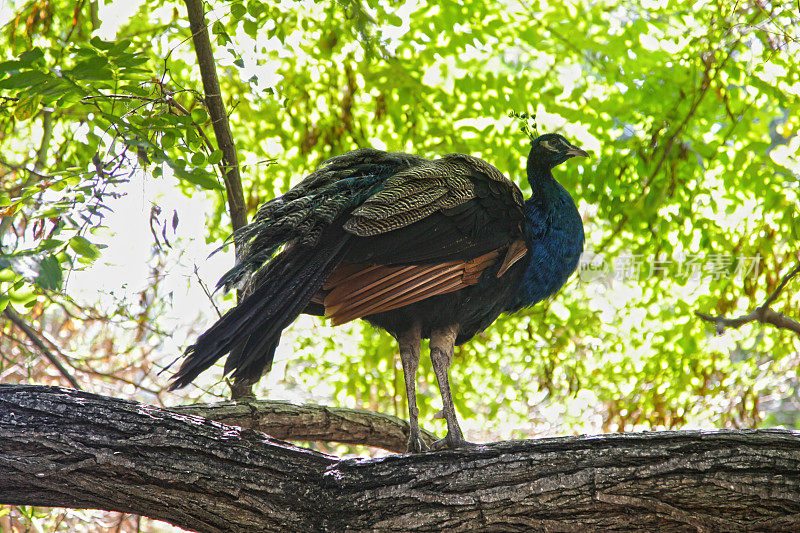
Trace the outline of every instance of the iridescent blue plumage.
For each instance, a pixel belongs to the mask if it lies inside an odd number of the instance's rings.
[[[406,154],[364,149],[332,158],[286,194],[261,206],[253,222],[233,235],[239,249],[236,265],[220,280],[220,287],[244,286],[246,298],[189,346],[172,387],[183,387],[227,353],[225,371],[239,381],[255,381],[270,367],[282,330],[301,313],[328,316],[335,325],[360,317],[390,333],[398,340],[406,381],[410,417],[409,451],[423,450],[417,419],[415,380],[421,339],[429,337],[432,363],[440,386],[449,434],[437,445],[455,447],[467,444],[457,423],[447,373],[455,345],[465,342],[490,325],[500,314],[528,307],[556,292],[575,270],[584,245],[583,225],[572,198],[554,178],[550,170],[571,157],[588,155],[558,135],[548,134],[533,140],[527,167],[532,196],[525,202],[519,188],[488,163],[464,154],[451,154],[433,161]]]
[[[532,191],[532,197],[525,201],[526,237],[530,252],[529,262],[513,301],[505,311],[512,312],[532,305],[550,296],[560,289],[577,267],[584,244],[583,224],[573,199],[552,175],[552,168],[565,160],[562,155],[552,155],[541,151],[535,144],[528,159],[527,174]],[[543,136],[536,140],[539,144],[549,136]],[[572,155],[586,155],[585,152],[576,152]]]

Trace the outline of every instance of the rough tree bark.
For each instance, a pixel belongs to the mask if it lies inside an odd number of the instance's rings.
[[[302,405],[284,401],[268,400],[228,401],[211,404],[198,404],[175,407],[170,410],[180,413],[198,416],[226,424],[261,431],[279,439],[318,442],[333,442],[371,446],[401,453],[406,450],[409,427],[408,421],[389,415],[369,411],[308,404]],[[421,437],[430,446],[439,437],[421,428]]]
[[[501,531],[655,530],[662,531],[797,531],[800,527],[800,434],[786,430],[696,431],[572,437],[496,443],[465,450],[393,456],[375,460],[339,459],[280,442],[264,434],[142,404],[62,388],[0,385],[0,503],[103,509],[142,514],[195,531],[463,531],[468,530]]]

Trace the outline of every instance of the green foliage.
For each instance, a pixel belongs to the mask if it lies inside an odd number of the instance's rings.
[[[362,145],[434,156],[458,150],[485,158],[526,188],[523,165],[529,139],[513,116],[536,116],[539,132],[559,131],[594,154],[590,160],[565,164],[556,174],[578,203],[585,222],[588,250],[598,256],[600,269],[574,277],[556,298],[498,323],[458,351],[453,371],[458,411],[492,435],[682,427],[686,425],[746,426],[793,418],[785,414],[795,391],[799,341],[788,332],[751,325],[717,338],[693,311],[737,315],[759,306],[798,258],[798,165],[800,20],[790,5],[718,1],[572,2],[275,2],[246,1],[210,3],[208,16],[222,90],[242,168],[248,209],[287,190],[325,158]],[[75,27],[64,1],[30,41],[10,23],[3,37],[9,44],[0,64],[0,143],[2,147],[0,209],[25,221],[23,239],[3,236],[2,285],[16,301],[59,286],[62,272],[102,255],[87,230],[102,223],[101,209],[116,185],[138,167],[155,176],[175,174],[183,191],[210,190],[216,202],[207,223],[209,241],[221,241],[229,232],[219,168],[222,158],[212,135],[181,3],[164,2],[143,6],[110,41],[91,36],[92,22],[80,19]],[[326,382],[326,395],[340,403],[405,414],[402,379],[393,340],[365,326],[333,329],[304,321],[284,339],[295,350],[284,380],[308,390]],[[423,421],[437,410],[436,382],[426,362],[421,369],[420,401]],[[775,309],[800,318],[796,281],[780,298]],[[52,117],[52,139],[40,164],[31,156],[43,143],[46,116]],[[59,37],[68,34],[70,47],[63,51]],[[743,269],[758,260],[758,270]]]
[[[3,187],[0,191],[0,211],[8,222],[2,223],[3,257],[0,267],[10,269],[17,275],[0,288],[4,291],[28,293],[61,289],[62,270],[88,265],[100,257],[100,249],[90,241],[89,230],[101,226],[106,203],[115,196],[114,189],[139,169],[148,170],[154,175],[161,175],[165,166],[188,186],[223,191],[213,167],[222,161],[200,127],[209,117],[190,92],[189,110],[178,101],[179,94],[184,92],[161,81],[164,74],[156,52],[146,45],[148,34],[108,41],[95,37],[74,40],[66,49],[56,40],[40,39],[41,45],[32,47],[18,38],[18,19],[6,26],[9,52],[19,54],[0,63],[0,132],[4,155],[17,161],[4,161]],[[69,31],[76,35],[86,35],[91,22],[79,18]],[[16,214],[20,220],[16,239],[9,238],[10,218]],[[53,36],[58,34],[57,24],[73,22],[54,18],[47,30]],[[214,157],[206,159],[204,151]]]

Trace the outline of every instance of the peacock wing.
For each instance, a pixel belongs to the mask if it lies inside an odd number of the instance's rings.
[[[453,154],[400,171],[386,180],[384,187],[355,209],[343,226],[346,231],[357,236],[342,264],[331,273],[314,301],[323,304],[325,314],[337,324],[365,316],[395,309],[430,297],[455,291],[477,283],[486,268],[500,263],[497,273],[498,278],[527,253],[522,226],[524,219],[522,195],[517,186],[491,165],[471,156]]]

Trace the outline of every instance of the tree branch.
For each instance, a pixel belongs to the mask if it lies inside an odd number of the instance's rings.
[[[716,64],[704,60],[704,70],[699,95],[693,100],[688,112],[676,129],[670,133],[655,167],[643,184],[639,186],[640,192],[632,202],[636,203],[641,202],[651,190],[651,186],[671,152],[673,147],[679,136],[688,125],[711,88],[713,80],[717,78],[744,38],[745,34],[741,34],[727,49],[726,54],[722,61]],[[629,213],[625,212],[608,236],[601,243],[598,249],[605,250],[629,220]],[[749,19],[748,24],[752,24],[759,16],[758,11]]]
[[[782,291],[786,284],[800,272],[800,263],[794,268],[794,269],[784,276],[778,286],[773,292],[767,299],[763,305],[764,306],[769,306],[775,301]]]
[[[797,275],[800,274],[800,262],[793,270],[784,276],[778,286],[762,305],[749,313],[736,318],[729,318],[722,316],[714,316],[697,311],[694,314],[703,320],[714,323],[716,327],[716,331],[718,335],[723,334],[726,328],[738,328],[745,324],[755,321],[764,324],[769,324],[781,329],[788,329],[800,336],[800,322],[787,317],[782,314],[771,309],[770,306],[777,298],[788,282]]]
[[[77,381],[47,347],[41,339],[35,329],[28,324],[9,306],[5,310],[5,314],[28,338],[38,349],[57,369],[62,376],[76,389],[80,390],[81,388]]]
[[[696,431],[569,437],[496,443],[463,450],[392,456],[374,460],[353,459],[343,460],[286,444],[261,434],[142,404],[55,387],[0,385],[0,503],[102,509],[140,514],[167,521],[182,528],[206,532],[273,531],[413,531],[523,530],[794,531],[800,529],[800,434],[788,430]]]
[[[224,178],[233,230],[235,231],[247,224],[247,216],[236,149],[231,133],[228,119],[221,96],[221,91],[216,71],[216,66],[206,24],[202,0],[185,0],[195,50],[201,75],[205,96],[205,101],[212,123],[219,148],[223,154],[222,162],[225,169]]]
[[[178,413],[198,416],[226,424],[262,431],[276,438],[297,441],[333,442],[371,446],[401,453],[406,450],[409,427],[408,422],[394,416],[362,410],[304,404],[300,405],[284,401],[225,402],[174,407],[169,409]],[[422,436],[428,446],[438,439],[436,435],[422,429]]]
[[[230,130],[228,119],[221,96],[221,91],[206,23],[202,0],[185,0],[194,45],[204,89],[206,103],[219,147],[223,154],[222,163],[226,170],[224,173],[228,204],[234,232],[247,224],[247,215],[236,150]],[[252,391],[253,381],[235,378],[231,390],[233,399],[254,397]],[[237,299],[241,300],[242,292],[237,290]]]

